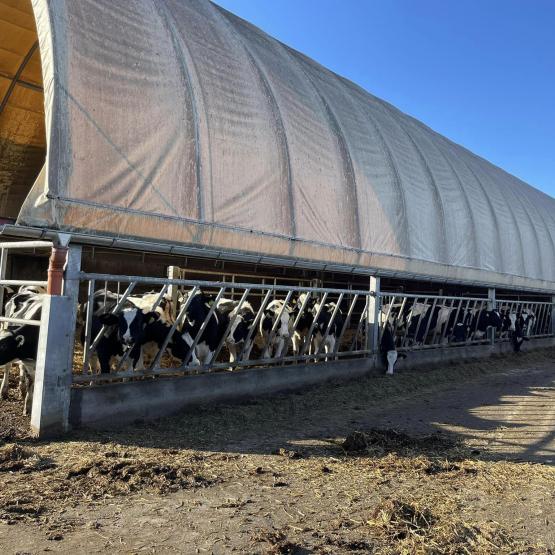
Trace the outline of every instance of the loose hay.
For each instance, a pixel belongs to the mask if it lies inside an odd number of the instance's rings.
[[[367,379],[361,383],[320,386],[303,395],[279,396],[247,405],[200,408],[186,414],[109,433],[80,432],[66,442],[44,444],[24,439],[0,449],[0,518],[6,522],[34,521],[53,538],[62,536],[65,543],[75,528],[95,533],[100,524],[67,520],[79,510],[96,520],[96,507],[122,503],[136,506],[143,496],[169,510],[173,521],[178,511],[196,525],[205,516],[223,527],[239,523],[247,538],[237,551],[257,553],[340,553],[415,554],[546,553],[540,533],[517,528],[512,511],[528,504],[522,497],[548,503],[555,488],[555,470],[544,465],[494,460],[440,434],[415,436],[388,429],[367,428],[355,420],[363,409],[447,379],[444,374],[429,372],[423,376],[408,374],[397,380]],[[450,380],[487,373],[486,362],[454,368]],[[220,532],[222,552],[232,551],[226,543],[233,533]],[[266,537],[253,537],[253,531],[267,529],[276,524]],[[200,498],[204,498],[202,513],[194,513]],[[109,535],[109,522],[97,533]],[[179,490],[177,497],[159,498]]]
[[[367,521],[371,534],[385,542],[385,546],[377,550],[381,553],[428,553],[433,554],[488,553],[494,554],[505,553],[540,553],[542,549],[516,540],[497,523],[487,522],[477,525],[457,520],[452,514],[442,511],[442,506],[436,507],[432,510],[417,503],[393,499],[385,501],[376,507],[371,519]]]

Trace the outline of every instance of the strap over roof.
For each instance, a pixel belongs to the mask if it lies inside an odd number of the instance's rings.
[[[232,250],[405,271],[440,278],[487,281],[493,285],[524,286],[555,290],[555,200],[429,129],[421,123],[206,0],[136,0],[133,4],[108,0],[33,0],[45,83],[47,158],[44,179],[38,180],[21,211],[19,223],[190,244]],[[31,39],[18,47],[11,80],[32,45]]]

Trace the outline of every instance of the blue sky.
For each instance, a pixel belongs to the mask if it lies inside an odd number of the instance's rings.
[[[555,0],[215,0],[218,4],[260,27],[268,33],[419,119],[434,129],[549,194],[555,197]]]

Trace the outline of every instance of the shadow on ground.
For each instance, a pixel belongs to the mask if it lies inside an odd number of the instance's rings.
[[[445,367],[406,371],[392,377],[374,376],[345,383],[327,383],[302,392],[285,394],[234,405],[223,405],[195,408],[175,416],[148,423],[142,422],[120,429],[98,432],[82,430],[72,433],[67,440],[114,442],[122,445],[166,449],[189,449],[197,451],[268,454],[284,449],[300,452],[305,456],[342,454],[341,440],[354,431],[393,430],[405,433],[412,437],[438,435],[462,442],[482,459],[519,459],[555,465],[555,349],[548,350],[526,353],[517,357],[508,355],[477,362],[466,362]],[[386,443],[384,452],[400,449],[399,445]],[[410,448],[427,454],[422,444]],[[32,439],[20,437],[24,442],[35,443]],[[17,439],[12,432],[7,441]]]

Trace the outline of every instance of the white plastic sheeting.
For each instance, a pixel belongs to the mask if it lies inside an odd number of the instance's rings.
[[[431,277],[487,281],[493,285],[524,286],[555,290],[555,200],[456,144],[214,4],[204,0],[135,0],[126,3],[109,0],[33,0],[43,67],[48,150],[45,180],[37,181],[20,214],[19,223],[191,244],[216,248],[425,274]]]

